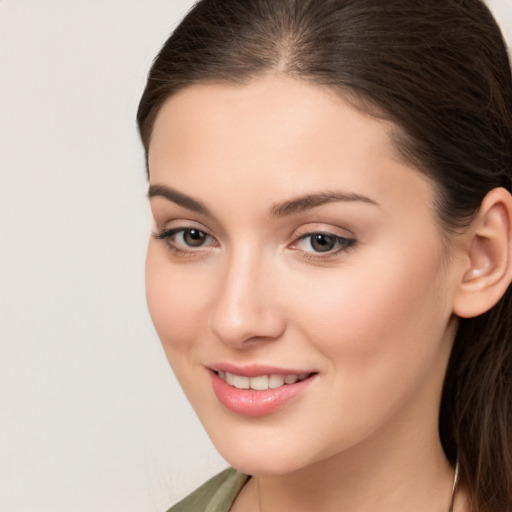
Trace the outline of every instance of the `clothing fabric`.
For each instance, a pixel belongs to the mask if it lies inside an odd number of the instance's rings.
[[[237,471],[233,468],[228,468],[212,478],[181,501],[169,509],[167,512],[229,512],[237,496],[250,477]]]

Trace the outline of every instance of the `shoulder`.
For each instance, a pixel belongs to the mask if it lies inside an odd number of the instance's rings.
[[[181,501],[168,510],[168,512],[228,512],[241,489],[250,477],[244,474],[237,472],[234,468],[229,468],[218,474],[212,478]]]

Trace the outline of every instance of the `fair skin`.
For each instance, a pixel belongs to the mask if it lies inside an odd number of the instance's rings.
[[[391,125],[362,113],[330,91],[282,77],[266,77],[241,86],[215,84],[190,86],[166,101],[156,118],[149,151],[150,200],[156,234],[149,242],[147,261],[147,296],[150,313],[170,363],[187,396],[221,455],[238,470],[253,475],[233,505],[233,512],[322,510],[446,512],[454,473],[444,455],[437,432],[438,410],[443,380],[457,324],[457,308],[467,308],[475,288],[462,290],[461,284],[477,278],[467,249],[473,246],[468,232],[447,247],[433,209],[434,188],[425,176],[398,159],[389,137]],[[211,385],[225,363],[241,373],[258,365],[307,374],[302,390],[275,410],[234,410],[221,401]],[[454,510],[464,511],[462,491]],[[505,197],[505,219],[512,208]],[[314,195],[308,202],[295,200]]]

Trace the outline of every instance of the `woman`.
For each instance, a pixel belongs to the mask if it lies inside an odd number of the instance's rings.
[[[147,256],[147,294],[150,313],[173,370],[220,454],[235,468],[222,473],[170,510],[177,511],[328,511],[503,512],[512,510],[512,309],[511,304],[512,254],[512,77],[501,33],[483,2],[475,0],[202,0],[192,9],[165,44],[154,63],[138,111],[139,130],[147,155],[150,200],[155,226]]]

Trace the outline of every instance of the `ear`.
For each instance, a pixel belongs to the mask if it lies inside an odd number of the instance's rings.
[[[485,197],[471,227],[467,232],[468,238],[465,248],[464,266],[454,299],[454,313],[460,317],[474,317],[484,313],[493,307],[504,294],[512,279],[512,195],[503,188],[497,188],[490,191]]]

